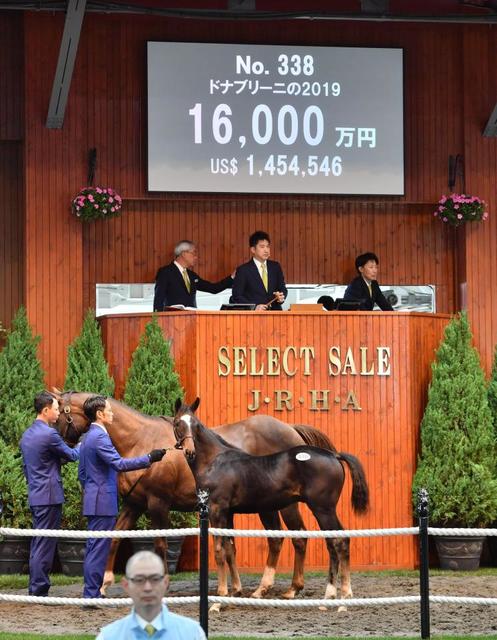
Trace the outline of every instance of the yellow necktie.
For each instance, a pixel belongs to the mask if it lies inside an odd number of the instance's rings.
[[[154,626],[153,625],[149,623],[144,628],[147,633],[150,637],[154,634],[156,630]]]
[[[267,292],[268,290],[268,281],[267,268],[265,263],[264,262],[261,266],[261,275],[263,284],[266,290]]]
[[[372,287],[371,283],[368,282],[367,285],[369,292],[370,298],[372,298]]]
[[[191,286],[189,277],[186,269],[184,269],[182,273],[186,288],[189,293],[191,292]]]

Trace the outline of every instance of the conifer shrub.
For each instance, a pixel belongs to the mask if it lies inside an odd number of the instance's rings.
[[[472,336],[466,314],[462,312],[449,323],[432,367],[432,379],[428,394],[428,400],[421,426],[421,451],[413,484],[413,501],[416,506],[418,489],[426,488],[429,495],[431,525],[446,527],[485,527],[497,518],[497,470],[492,419],[487,397],[486,383],[477,352],[472,345]]]
[[[66,378],[64,386],[65,390],[85,391],[112,396],[114,391],[114,380],[109,374],[108,365],[105,359],[100,327],[95,317],[94,310],[88,309],[83,322],[82,328],[80,333],[69,346],[68,350]]]
[[[0,448],[5,444],[17,448],[23,432],[34,420],[33,404],[34,397],[44,389],[44,374],[36,351],[41,337],[34,335],[28,321],[25,307],[20,307],[13,320],[11,330],[8,331],[5,345],[0,354]]]
[[[183,399],[183,392],[178,375],[175,370],[170,350],[170,343],[164,336],[155,316],[146,325],[137,347],[132,356],[132,361],[127,378],[124,395],[124,402],[137,410],[149,415],[174,415],[174,406],[177,398]]]
[[[3,503],[3,512],[0,518],[1,526],[15,528],[30,528],[32,524],[31,519],[31,513],[28,505],[27,484],[23,472],[21,452],[18,447],[14,447],[9,445],[0,445],[0,492]]]
[[[88,308],[80,333],[69,346],[68,350],[66,379],[64,386],[65,390],[85,391],[108,396],[112,395],[114,391],[114,380],[109,374],[101,337],[100,327],[95,317],[94,310]],[[62,528],[75,530],[86,529],[86,520],[82,515],[82,491],[78,476],[78,463],[68,463],[62,466],[62,474],[65,498],[62,517]]]
[[[497,438],[497,345],[494,352],[492,368],[488,388],[488,401],[492,417],[494,432],[495,437]]]

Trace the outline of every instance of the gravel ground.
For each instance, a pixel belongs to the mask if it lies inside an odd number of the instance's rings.
[[[419,605],[354,607],[343,613],[338,613],[335,608],[324,612],[314,608],[292,609],[231,606],[209,617],[209,631],[211,635],[221,634],[233,637],[250,635],[269,638],[303,636],[391,636],[418,635],[420,631]],[[96,634],[100,627],[125,614],[127,608],[84,610],[75,606],[23,605],[0,603],[0,631],[32,632],[50,634],[78,633]],[[433,634],[497,634],[497,605],[431,605],[431,630]],[[497,576],[479,576],[455,573],[448,575],[430,577],[430,590],[433,595],[462,595],[488,597],[497,597]],[[420,592],[417,578],[371,574],[353,574],[352,583],[355,597],[370,597],[416,595]],[[325,585],[323,577],[308,577],[302,598],[323,598]],[[198,583],[181,579],[171,583],[169,595],[198,595]],[[80,597],[81,584],[52,588],[50,595]],[[170,609],[194,618],[198,617],[198,605],[175,605]],[[248,596],[258,583],[258,576],[244,576],[244,595]],[[287,586],[287,581],[280,578],[270,596],[279,598]],[[109,597],[118,597],[125,594],[117,584],[108,592]],[[210,584],[211,593],[215,593],[216,582]],[[8,593],[27,593],[13,590]]]

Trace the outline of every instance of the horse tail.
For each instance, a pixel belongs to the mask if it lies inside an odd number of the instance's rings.
[[[362,514],[367,512],[369,505],[369,490],[364,469],[361,463],[357,457],[348,453],[341,452],[337,454],[337,458],[344,461],[348,466],[351,474],[352,482],[352,492],[351,499],[353,510],[357,513]]]
[[[327,435],[317,429],[307,425],[291,425],[296,432],[300,435],[306,445],[318,447],[332,452],[337,454],[337,450]]]

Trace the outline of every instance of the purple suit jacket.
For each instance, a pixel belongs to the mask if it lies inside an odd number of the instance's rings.
[[[64,500],[63,486],[60,471],[62,461],[76,461],[79,457],[79,451],[68,446],[54,427],[50,426],[41,420],[35,420],[31,426],[26,429],[20,441],[20,446],[23,458],[23,466],[28,485],[28,500],[30,506],[42,506],[63,504]]]
[[[150,467],[149,454],[134,458],[122,458],[115,448],[109,435],[97,424],[92,423],[81,444],[79,471],[79,478],[83,488],[83,516],[114,516],[118,514],[118,498],[117,473]]]

